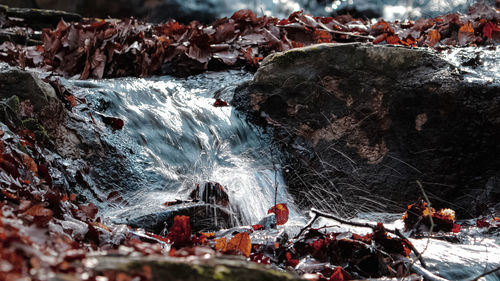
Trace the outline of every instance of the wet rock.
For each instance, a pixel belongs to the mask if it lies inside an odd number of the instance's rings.
[[[261,225],[264,230],[276,228],[276,214],[275,216],[274,212],[263,217],[258,223],[258,225]]]
[[[490,180],[500,169],[500,146],[500,111],[499,86],[494,84],[465,82],[458,70],[436,54],[428,50],[358,44],[325,44],[279,53],[266,58],[250,83],[241,86],[236,91],[234,103],[239,109],[250,112],[253,120],[273,130],[286,155],[286,167],[289,171],[285,176],[292,193],[299,194],[312,204],[321,200],[328,202],[320,207],[343,213],[358,209],[396,210],[422,195],[416,184],[417,179],[422,182],[428,195],[438,202],[451,201],[460,217],[479,211],[477,205],[471,205],[472,199],[485,192],[486,183],[499,182]],[[490,203],[498,202],[499,198],[490,198]]]
[[[0,98],[7,98],[11,96],[17,96],[22,100],[30,99],[35,111],[39,112],[48,105],[50,100],[56,100],[57,97],[53,88],[48,84],[44,82],[30,72],[24,71],[17,68],[9,67],[4,67],[0,69]]]
[[[142,228],[149,232],[160,234],[167,230],[173,225],[174,217],[180,215],[190,216],[191,230],[195,232],[200,231],[205,232],[212,231],[224,228],[230,228],[238,224],[236,216],[233,212],[228,209],[215,205],[203,203],[183,203],[176,205],[167,207],[167,208],[136,217],[132,216],[123,220],[118,220],[117,223],[124,223],[136,228]]]
[[[38,9],[35,7],[30,7],[30,5],[23,5],[21,2],[19,5],[15,4],[11,7],[2,5],[0,11],[7,17],[16,19],[16,21],[21,21],[23,25],[30,27],[36,30],[40,30],[44,28],[55,28],[61,19],[70,22],[81,21],[82,17],[78,14],[64,11],[47,9]],[[1,4],[6,2],[0,2]]]
[[[168,280],[172,281],[197,280],[207,281],[214,280],[225,281],[223,280],[244,281],[283,281],[304,280],[290,272],[278,271],[268,266],[246,261],[240,258],[214,257],[212,252],[212,256],[207,259],[205,254],[201,257],[191,256],[189,258],[155,257],[132,258],[130,257],[96,257],[93,269],[95,272],[104,273],[108,270],[130,274],[138,273],[142,273],[145,267],[151,268],[152,280]]]
[[[204,186],[200,192],[200,186],[197,184],[195,189],[191,192],[189,196],[190,200],[197,201],[201,201],[210,204],[214,204],[226,207],[229,206],[229,197],[223,187],[218,183],[207,182]]]

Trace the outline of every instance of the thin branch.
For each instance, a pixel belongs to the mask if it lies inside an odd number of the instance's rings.
[[[298,239],[303,233],[306,229],[310,228],[313,224],[319,217],[319,215],[315,213],[315,214],[311,220],[304,226],[294,238],[294,239]]]
[[[375,229],[378,227],[372,224],[366,223],[362,223],[349,221],[338,217],[332,214],[322,212],[314,208],[310,210],[316,215],[310,222],[311,225],[317,217],[323,217],[335,220],[343,224],[360,227]],[[428,268],[422,256],[414,246],[410,243],[406,243],[409,248],[414,252],[421,264],[423,268]],[[399,237],[404,240],[409,240],[398,230],[385,229],[386,231],[395,235]],[[302,234],[305,229],[302,229],[299,234]]]
[[[498,271],[500,271],[500,266],[497,267],[483,273],[475,278],[470,280],[471,281],[476,281],[483,277],[484,277],[490,274],[494,273]]]

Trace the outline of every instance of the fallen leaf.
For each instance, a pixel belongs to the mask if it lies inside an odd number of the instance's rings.
[[[280,203],[268,210],[268,214],[273,213],[275,212],[277,225],[281,225],[285,224],[288,220],[289,214],[289,210],[286,204],[284,203]]]
[[[244,255],[244,256],[249,257],[251,252],[251,240],[248,233],[246,232],[242,232],[237,234],[226,243],[228,244],[224,247],[223,252],[226,253],[235,252],[239,252]]]
[[[474,35],[474,30],[471,23],[467,23],[469,24],[465,24],[459,28],[458,36],[458,40],[459,44],[463,46],[468,44],[472,42],[476,39]]]
[[[167,238],[172,242],[174,247],[181,247],[186,245],[190,243],[191,239],[191,229],[189,216],[174,216],[174,222],[168,233]]]
[[[216,100],[213,106],[216,107],[224,107],[228,106],[228,103],[225,101],[220,99],[216,99]]]
[[[429,30],[427,35],[426,42],[425,42],[427,46],[432,47],[434,47],[440,41],[441,37],[439,31],[434,29],[430,29],[432,30]]]

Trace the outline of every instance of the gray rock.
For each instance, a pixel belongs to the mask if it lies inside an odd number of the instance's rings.
[[[273,213],[271,213],[262,218],[258,223],[258,224],[262,225],[262,226],[264,230],[276,228],[276,215]]]
[[[7,98],[16,95],[22,100],[29,99],[34,107],[35,111],[39,112],[44,108],[49,105],[49,99],[57,99],[54,89],[48,84],[41,80],[32,73],[15,68],[10,68],[0,70],[0,98]]]
[[[471,199],[481,193],[487,182],[500,168],[500,158],[492,155],[500,155],[500,86],[494,84],[465,82],[458,70],[434,52],[427,50],[353,43],[355,44],[323,44],[272,55],[265,59],[251,82],[237,88],[234,103],[240,110],[249,111],[252,120],[264,126],[273,128],[275,138],[283,147],[287,169],[292,168],[285,176],[292,193],[299,194],[313,205],[323,201],[320,207],[345,214],[358,210],[399,210],[421,196],[416,181],[422,182],[428,195],[440,206],[452,207],[463,216],[480,211],[486,206],[471,206]],[[498,202],[499,198],[490,198],[491,202]]]

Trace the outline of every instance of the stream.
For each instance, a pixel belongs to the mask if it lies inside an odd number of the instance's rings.
[[[244,116],[231,107],[214,107],[214,94],[230,103],[235,85],[252,78],[251,74],[238,70],[200,74],[186,78],[163,77],[143,78],[128,78],[88,81],[68,80],[64,82],[76,90],[75,96],[84,96],[92,109],[103,114],[120,118],[126,122],[123,130],[113,131],[103,126],[103,140],[123,153],[125,157],[121,160],[137,177],[125,179],[126,186],[109,186],[106,190],[118,190],[128,204],[118,204],[95,200],[104,217],[111,222],[124,222],[126,218],[158,212],[165,208],[162,203],[178,199],[185,200],[195,184],[210,181],[220,183],[228,193],[231,204],[241,215],[241,225],[256,224],[274,204],[275,188],[278,184],[277,203],[287,203],[290,210],[290,218],[284,229],[293,236],[309,218],[307,212],[294,204],[287,191],[279,164],[279,150],[273,146],[269,137],[260,129],[246,122]],[[451,280],[464,280],[500,265],[500,238],[498,234],[488,233],[466,225],[474,225],[474,221],[463,222],[463,230],[458,236],[458,244],[435,239],[411,240],[421,252],[425,247],[424,256],[430,266],[431,271]],[[401,214],[369,213],[360,213],[356,219],[360,221],[383,222],[390,228],[402,228]],[[319,220],[315,226],[332,226],[331,231],[353,231],[366,234],[367,229],[355,229],[326,220]],[[479,74],[470,68],[469,80],[479,79]],[[483,280],[500,280],[498,273],[487,276]],[[488,78],[497,83],[498,76],[494,70]],[[461,53],[451,52],[449,58],[456,58]],[[84,118],[87,113],[83,109],[80,113]]]

